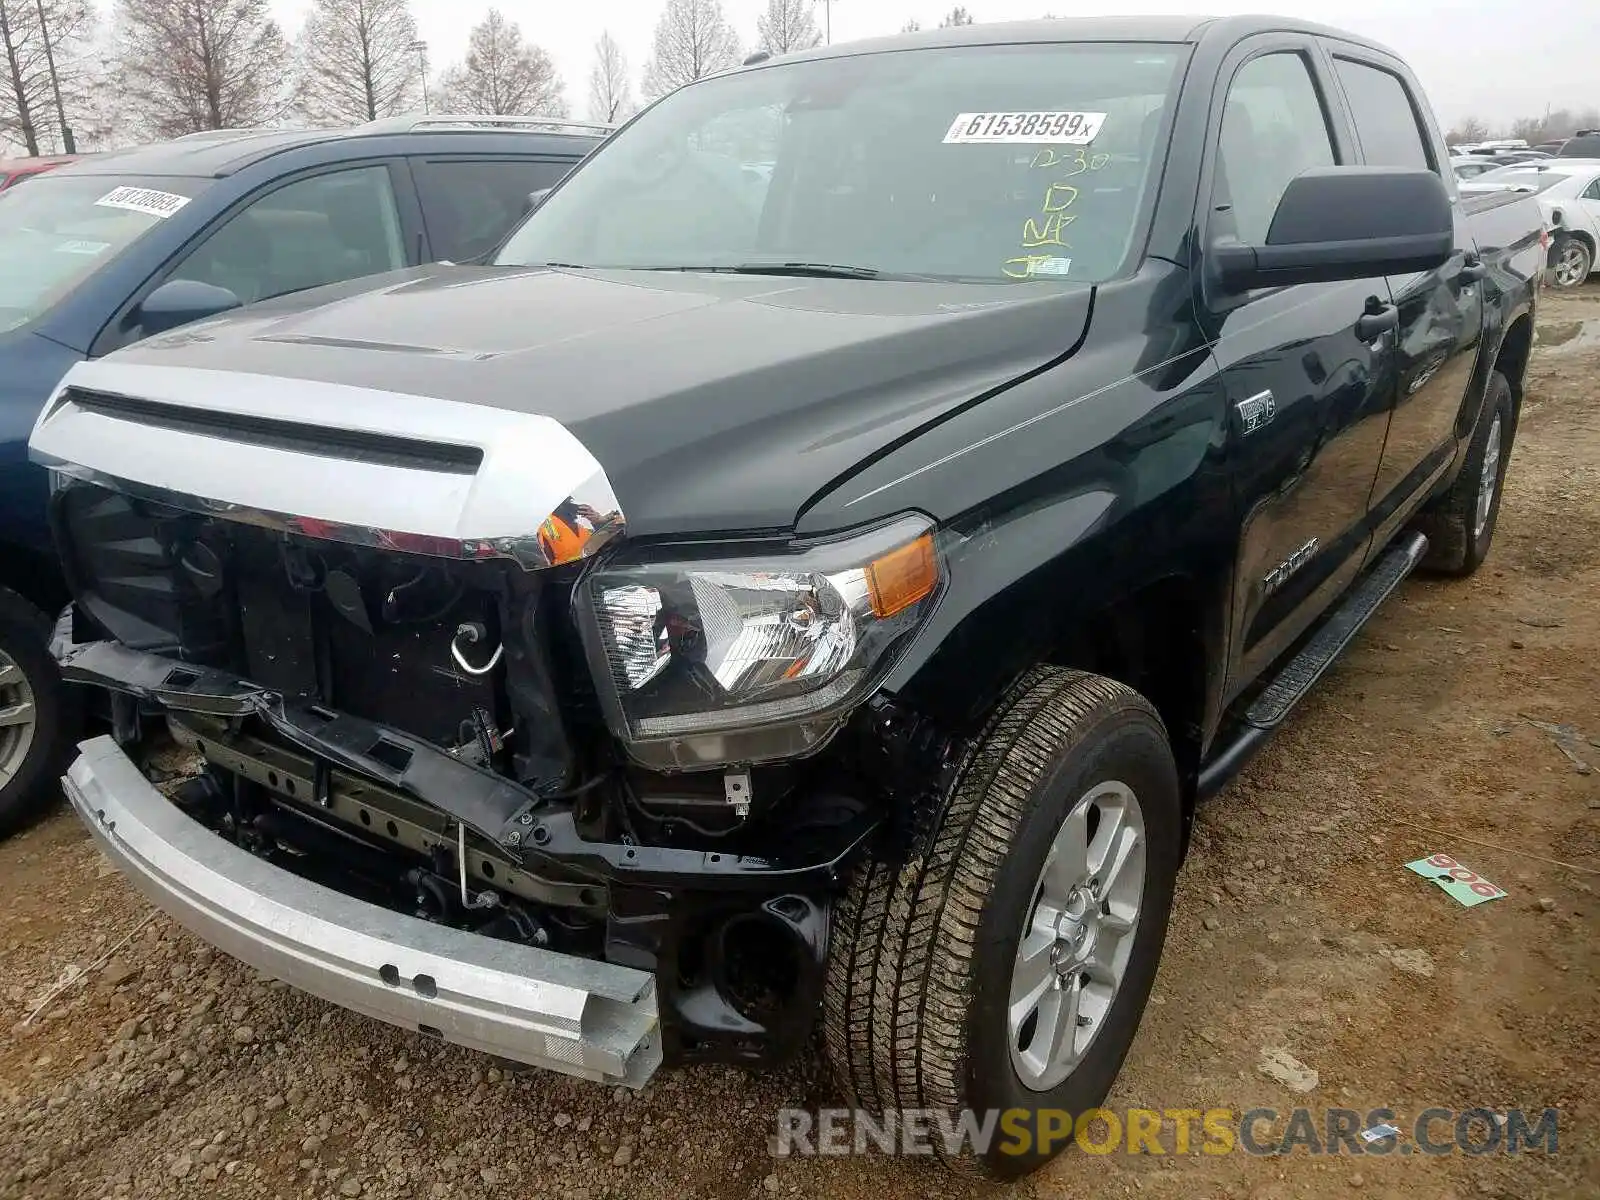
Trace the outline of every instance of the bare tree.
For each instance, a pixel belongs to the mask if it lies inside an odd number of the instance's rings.
[[[608,123],[619,122],[632,114],[635,109],[626,59],[614,38],[606,30],[595,45],[595,63],[591,71],[589,85],[589,119]]]
[[[724,14],[719,0],[668,0],[656,27],[652,55],[647,63],[644,76],[644,91],[647,96],[656,97],[692,81],[738,64],[740,56],[739,41]]]
[[[281,119],[288,99],[287,54],[280,27],[269,15],[269,0],[116,0],[121,42],[119,68],[132,115],[156,136],[166,138],[202,130],[262,126]]]
[[[483,21],[470,31],[467,58],[446,71],[442,80],[447,106],[460,113],[565,117],[568,112],[563,83],[547,51],[524,40],[519,24],[507,20],[499,10],[491,7]]]
[[[63,138],[54,98],[54,87],[58,84],[65,97],[74,96],[82,77],[76,60],[77,52],[92,34],[94,22],[92,6],[81,0],[0,0],[0,140],[17,140],[31,156],[59,147]],[[44,32],[49,32],[48,53]]]
[[[921,30],[920,22],[915,18],[911,18],[902,26],[900,32],[905,33],[917,32]]]
[[[77,146],[80,151],[110,150],[131,142],[130,116],[120,81],[120,67],[107,29],[106,34],[81,50],[65,73],[72,79],[73,87],[68,109]]]
[[[757,18],[757,31],[761,49],[775,55],[808,49],[819,45],[822,39],[814,20],[812,0],[768,0],[765,12]]]
[[[940,28],[944,28],[970,25],[974,23],[974,19],[967,8],[957,5],[940,21]]]
[[[301,67],[297,99],[307,118],[317,124],[344,124],[371,121],[416,107],[420,80],[416,25],[408,0],[316,0],[298,38]]]
[[[1489,136],[1488,127],[1479,119],[1469,116],[1448,133],[1446,138],[1447,144],[1471,143],[1483,141]]]

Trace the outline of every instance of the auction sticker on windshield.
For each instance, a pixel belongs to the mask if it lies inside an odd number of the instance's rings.
[[[1106,113],[1060,111],[1034,111],[1030,112],[982,112],[957,114],[943,139],[943,143],[1040,144],[1048,143],[1087,145],[1097,136],[1106,117]]]
[[[128,186],[120,186],[93,202],[98,206],[125,209],[164,219],[173,215],[189,202],[189,197],[155,190]]]

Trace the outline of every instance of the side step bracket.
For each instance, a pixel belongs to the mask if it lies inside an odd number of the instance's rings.
[[[1288,662],[1279,671],[1245,711],[1243,728],[1233,741],[1222,748],[1201,771],[1198,790],[1202,797],[1213,795],[1233,777],[1265,739],[1301,701],[1381,605],[1422,560],[1428,549],[1427,537],[1417,531],[1401,537],[1359,581]]]

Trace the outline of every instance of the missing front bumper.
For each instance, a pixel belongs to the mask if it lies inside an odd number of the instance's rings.
[[[580,835],[569,804],[546,800],[506,778],[463,761],[431,743],[383,725],[279,694],[234,674],[131,649],[113,641],[74,643],[70,615],[59,621],[51,649],[66,680],[133,696],[156,708],[226,718],[255,718],[296,748],[409,795],[456,820],[519,858],[530,870],[546,864],[593,881],[627,885],[770,891],[834,886],[880,824],[880,816],[868,812],[816,839],[791,839],[768,856],[590,840]]]
[[[600,1082],[642,1087],[661,1064],[663,1054],[654,978],[648,972],[462,932],[365,903],[278,869],[211,833],[165,799],[108,736],[87,741],[63,781],[67,795],[107,856],[156,906],[222,950],[276,978],[370,1017],[495,1055]]]

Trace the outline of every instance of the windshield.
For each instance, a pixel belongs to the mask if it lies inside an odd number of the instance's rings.
[[[1154,163],[1165,154],[1155,144],[1184,50],[1165,44],[1080,43],[906,50],[784,63],[698,82],[665,98],[601,148],[518,229],[495,259],[501,265],[557,264],[588,268],[713,269],[969,280],[1098,282],[1118,272],[1129,251]]]
[[[106,176],[75,176],[46,172],[0,194],[0,333],[36,319],[96,270],[129,248],[140,236],[183,207],[206,181],[185,179],[129,180]]]

